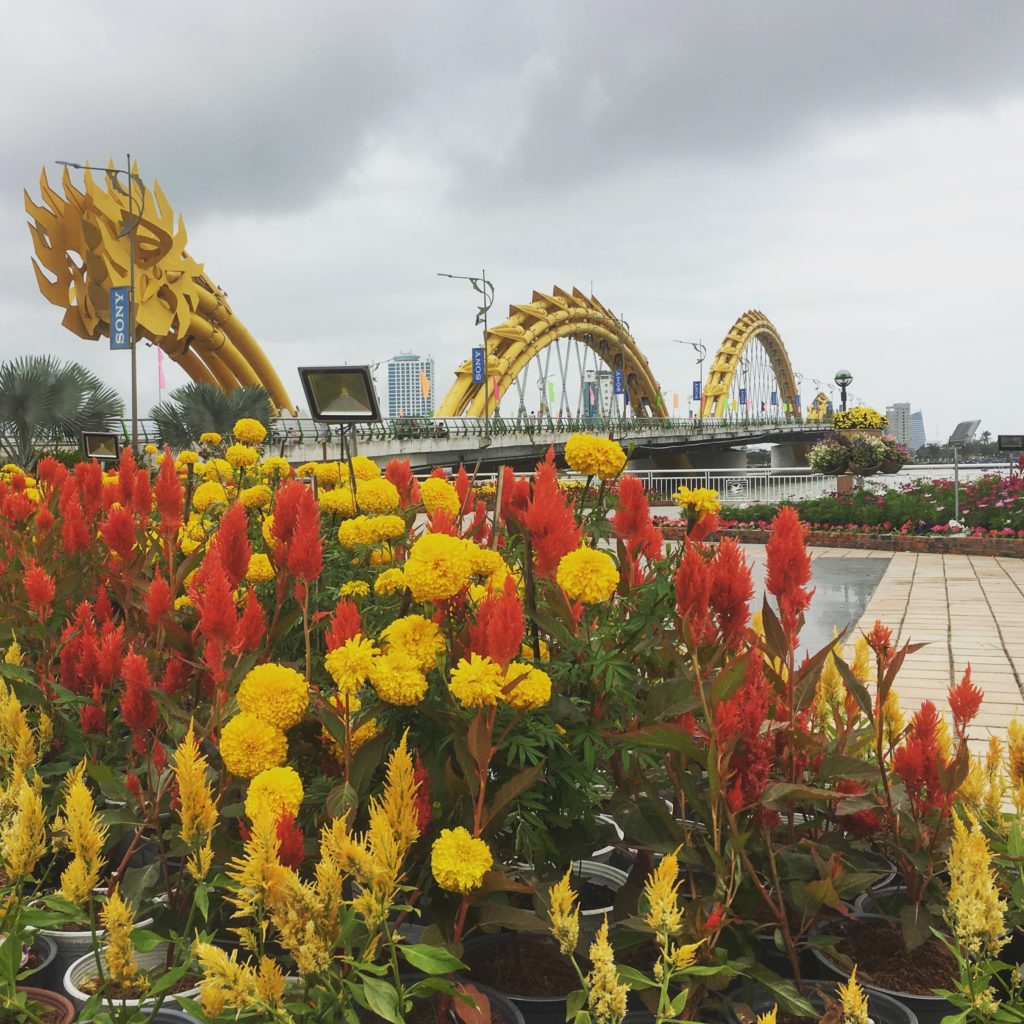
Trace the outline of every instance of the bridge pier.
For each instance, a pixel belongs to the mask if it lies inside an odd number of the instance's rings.
[[[774,445],[771,450],[771,465],[773,469],[804,468],[808,466],[807,454],[811,445],[805,442],[787,442]]]

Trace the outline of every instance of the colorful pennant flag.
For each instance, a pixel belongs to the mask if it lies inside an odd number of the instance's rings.
[[[419,375],[420,381],[421,397],[425,398],[429,397],[431,390],[431,383],[424,370],[420,370]]]
[[[158,346],[158,354],[157,358],[158,366],[158,390],[161,391],[167,387],[164,369],[163,357],[164,353],[162,347]]]

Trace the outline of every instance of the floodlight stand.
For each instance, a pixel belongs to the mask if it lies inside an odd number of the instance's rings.
[[[954,518],[958,524],[960,519],[959,484],[959,445],[953,444],[954,466]]]
[[[352,494],[354,515],[360,515],[357,497],[357,484],[353,459],[355,444],[355,424],[343,425],[340,431],[343,457],[347,459],[349,474],[350,487]],[[345,439],[348,434],[348,440]]]

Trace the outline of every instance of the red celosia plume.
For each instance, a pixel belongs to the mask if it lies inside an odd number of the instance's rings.
[[[522,603],[518,595],[515,581],[510,577],[506,577],[502,590],[490,593],[479,603],[475,622],[469,629],[469,648],[471,652],[487,656],[504,668],[520,654],[525,630],[525,623]]]
[[[549,448],[545,461],[537,464],[532,494],[524,519],[525,526],[529,530],[538,572],[541,576],[553,578],[562,557],[579,547],[583,528],[576,522],[573,503],[568,501],[558,485],[553,448]]]
[[[806,589],[805,585],[811,578],[810,558],[804,542],[805,530],[799,519],[795,508],[787,505],[782,507],[773,519],[771,533],[766,548],[767,572],[766,588],[778,601],[782,623],[790,638],[796,635],[798,618],[809,605],[813,591]]]

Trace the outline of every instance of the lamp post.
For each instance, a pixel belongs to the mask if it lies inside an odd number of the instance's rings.
[[[698,353],[698,372],[700,387],[698,402],[698,420],[702,419],[703,397],[703,364],[706,354],[706,348],[700,339],[695,343],[691,341],[685,341],[677,339],[673,339],[674,343],[688,345]]]
[[[133,454],[138,454],[138,402],[134,283],[135,273],[135,245],[136,229],[141,221],[146,188],[140,177],[132,171],[131,155],[126,154],[127,169],[107,168],[103,170],[114,189],[128,198],[128,216],[117,233],[118,238],[129,236],[129,298],[127,318],[131,357],[131,445]],[[87,164],[58,160],[59,165],[87,171],[93,169]],[[132,183],[137,185],[140,191],[139,214],[135,215]],[[127,188],[123,187],[118,177],[123,174],[127,179]]]
[[[795,418],[798,414],[803,420],[802,399],[802,388],[804,377],[800,372],[794,372],[794,376],[797,387],[797,396],[800,400],[800,402],[794,410],[793,410]]]
[[[485,422],[485,438],[482,443],[483,448],[490,444],[490,418],[489,397],[490,383],[488,369],[488,313],[494,302],[494,285],[486,277],[486,270],[482,270],[479,277],[438,272],[437,276],[453,279],[469,281],[475,291],[481,295],[483,302],[478,308],[475,325],[483,325],[484,400]]]
[[[845,412],[847,408],[847,389],[853,381],[853,377],[848,371],[840,370],[835,375],[834,380],[836,385],[840,387],[841,401],[841,409]]]

